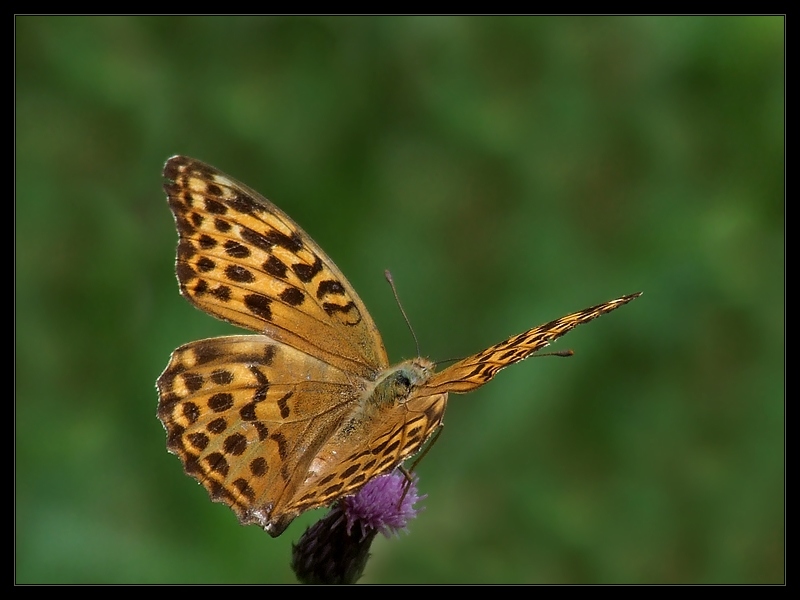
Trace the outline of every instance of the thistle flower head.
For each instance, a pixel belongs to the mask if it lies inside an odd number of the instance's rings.
[[[418,496],[415,478],[410,481],[401,473],[396,471],[390,474],[375,478],[366,484],[357,494],[344,498],[341,502],[342,508],[347,519],[347,530],[350,535],[356,524],[360,524],[364,531],[376,530],[388,537],[406,529],[408,521],[415,517],[418,511],[414,508],[414,504],[422,499]]]
[[[335,505],[325,517],[307,529],[297,544],[293,546],[292,567],[300,581],[306,583],[354,583],[361,577],[369,556],[369,547],[379,531],[388,537],[405,530],[409,520],[415,517],[418,511],[413,504],[425,498],[418,495],[415,478],[410,481],[400,472],[396,471],[390,474],[375,478],[363,486],[355,495],[344,498]]]

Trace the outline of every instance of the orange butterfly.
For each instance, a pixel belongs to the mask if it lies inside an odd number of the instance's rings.
[[[299,226],[266,198],[199,160],[176,155],[165,164],[165,188],[179,234],[176,269],[182,295],[204,312],[257,333],[199,340],[177,348],[157,382],[159,397],[158,415],[167,432],[167,447],[182,460],[186,472],[207,488],[212,500],[230,505],[243,524],[256,523],[273,536],[278,536],[301,511],[323,506],[358,491],[370,479],[393,470],[418,451],[441,424],[449,392],[465,393],[483,385],[507,366],[527,358],[573,328],[624,305],[641,294],[631,294],[568,315],[514,336],[436,373],[433,362],[421,357],[390,366],[377,328],[358,295],[333,262]]]

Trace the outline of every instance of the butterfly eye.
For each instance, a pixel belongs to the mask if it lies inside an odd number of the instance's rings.
[[[411,386],[411,381],[404,373],[400,372],[396,376],[396,382],[399,386],[408,390]]]
[[[387,376],[378,382],[367,403],[374,408],[395,406],[399,403],[404,401],[410,396],[412,389],[414,374],[407,372],[405,367],[401,366],[396,370],[387,374]]]
[[[386,379],[386,400],[393,404],[399,399],[405,398],[409,395],[412,385],[411,380],[405,372],[401,371],[397,371],[390,377]]]

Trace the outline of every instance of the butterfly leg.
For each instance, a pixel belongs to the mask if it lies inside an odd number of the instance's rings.
[[[413,472],[421,461],[432,447],[438,439],[444,426],[443,424],[440,424],[431,436],[430,441],[426,444],[424,448],[414,461],[409,471]]]
[[[420,454],[414,461],[410,469],[406,469],[403,465],[399,465],[398,469],[404,476],[406,480],[404,487],[403,493],[400,498],[398,505],[399,507],[402,503],[413,481],[411,474],[415,470],[417,466],[433,445],[438,439],[443,427],[442,423],[433,433],[430,440]]]

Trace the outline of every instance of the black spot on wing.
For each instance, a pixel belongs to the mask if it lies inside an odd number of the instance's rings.
[[[197,296],[201,296],[209,291],[209,287],[207,281],[202,279],[198,279],[193,289],[194,294]]]
[[[349,467],[339,476],[343,479],[347,479],[355,473],[358,472],[361,467],[361,464],[354,464]]]
[[[277,350],[276,346],[272,345],[267,345],[264,349],[263,356],[261,360],[261,364],[266,366],[270,366],[274,359]]]
[[[214,297],[223,302],[229,302],[231,295],[231,291],[229,287],[224,285],[219,285],[218,287],[210,290],[210,292]]]
[[[229,393],[218,393],[210,397],[207,403],[210,409],[216,412],[222,412],[230,409],[233,405],[233,396]]]
[[[204,457],[211,471],[218,473],[224,476],[229,472],[229,464],[223,455],[218,452],[213,452]]]
[[[260,421],[256,421],[252,424],[255,427],[259,437],[259,441],[265,441],[269,436],[269,428]]]
[[[288,236],[274,229],[266,233],[265,238],[275,246],[279,246],[288,250],[291,252],[296,253],[303,249],[303,245],[302,240],[299,235],[295,232]]]
[[[239,456],[244,453],[247,447],[247,440],[245,436],[240,433],[234,433],[226,438],[223,444],[223,448],[226,454],[231,454],[235,456]]]
[[[385,454],[389,455],[390,454],[400,445],[400,440],[396,440],[387,446],[385,450]]]
[[[210,497],[214,500],[219,500],[221,499],[225,502],[231,504],[236,502],[236,500],[230,492],[219,482],[215,480],[209,480],[203,483],[207,487]]]
[[[233,375],[230,371],[223,369],[216,369],[210,374],[210,378],[212,382],[218,385],[225,385],[230,384],[233,380]]]
[[[237,193],[233,198],[228,200],[228,204],[235,210],[244,214],[251,214],[262,211],[262,206],[251,197],[242,193]]]
[[[176,274],[180,282],[185,283],[195,278],[197,274],[194,270],[188,263],[179,260],[176,264]]]
[[[389,440],[385,440],[385,441],[381,443],[377,446],[371,449],[372,454],[380,454],[387,445]]]
[[[252,502],[255,498],[255,492],[249,484],[244,478],[238,478],[232,482],[233,486],[238,490],[240,494]]]
[[[286,279],[288,266],[272,254],[263,264],[262,267],[267,274],[280,279]]]
[[[214,360],[225,354],[225,351],[220,344],[216,343],[212,340],[205,341],[197,342],[192,345],[192,351],[197,364],[203,364]]]
[[[204,381],[203,377],[199,374],[195,373],[187,372],[182,375],[186,388],[191,392],[195,392],[202,388]]]
[[[167,446],[172,449],[176,449],[180,450],[182,446],[182,436],[185,431],[185,427],[175,424],[173,424],[168,431],[167,442]]]
[[[229,211],[226,206],[220,202],[209,198],[205,198],[205,207],[206,211],[213,214],[224,215]]]
[[[184,464],[184,468],[187,474],[193,475],[203,473],[203,469],[199,462],[199,455],[188,453],[183,457]]]
[[[225,419],[220,417],[209,422],[206,428],[209,432],[215,434],[219,434],[226,430],[227,426],[227,423]]]
[[[269,380],[255,365],[251,365],[250,369],[259,385],[255,389],[253,393],[252,403],[257,403],[265,400],[269,389]]]
[[[282,301],[291,306],[299,306],[305,301],[305,294],[297,288],[290,286],[283,290],[279,295],[279,297]]]
[[[274,243],[269,240],[266,236],[246,227],[242,226],[240,228],[240,235],[245,242],[250,245],[258,248],[267,252],[270,252],[274,246]]]
[[[212,237],[206,234],[202,234],[198,239],[198,242],[201,248],[206,250],[214,248],[218,243],[218,241]]]
[[[330,473],[324,477],[319,480],[319,481],[315,483],[319,486],[325,485],[331,481],[336,477],[336,473]]]
[[[178,260],[183,261],[188,261],[196,254],[196,250],[194,246],[190,241],[185,239],[181,239],[178,244],[177,251],[177,256]]]
[[[241,259],[249,257],[251,253],[249,248],[238,242],[234,240],[227,240],[223,246],[227,255],[233,258]]]
[[[256,421],[257,417],[256,412],[256,402],[253,401],[248,403],[242,407],[239,411],[239,415],[242,420],[247,422],[251,422]]]
[[[200,411],[198,406],[192,402],[185,402],[182,406],[182,411],[183,415],[191,425],[192,424],[197,421],[200,415]]]
[[[288,400],[294,393],[290,391],[280,399],[277,402],[280,412],[282,418],[287,419],[290,414],[290,409],[288,405]]]
[[[210,441],[209,437],[205,433],[199,432],[195,432],[187,436],[187,440],[192,447],[199,451],[203,451],[208,445]]]
[[[347,314],[353,312],[355,316],[351,316],[352,321],[348,324],[354,325],[361,321],[361,317],[354,303],[351,301],[344,305],[340,305],[335,303],[324,302],[322,306],[323,310],[331,317],[337,313]]]
[[[327,295],[345,295],[345,290],[341,282],[334,280],[326,280],[319,283],[317,290],[317,298],[320,299]]]
[[[246,268],[240,265],[230,264],[225,269],[225,276],[230,280],[239,283],[250,283],[255,281],[255,276]]]
[[[177,179],[180,174],[180,168],[186,164],[185,157],[174,157],[167,161],[163,171],[164,178],[173,181]],[[168,186],[172,184],[164,184]]]
[[[262,457],[258,457],[251,461],[249,466],[252,474],[257,477],[262,477],[267,473],[268,467],[266,460]]]
[[[252,402],[257,403],[261,402],[265,400],[268,392],[269,386],[267,385],[262,385],[255,389],[253,395]]]
[[[246,307],[254,314],[265,320],[271,320],[272,316],[270,304],[273,301],[269,298],[260,294],[252,293],[244,296],[244,302]]]
[[[254,365],[250,365],[249,368],[250,372],[252,373],[256,380],[260,385],[265,386],[269,384],[269,381],[265,374],[257,367]],[[274,346],[269,346],[266,348],[272,348],[274,353]],[[272,355],[269,355],[269,360],[271,363]]]
[[[203,273],[208,272],[214,270],[216,266],[213,260],[207,257],[201,257],[196,263],[197,271]]]
[[[310,265],[304,263],[300,263],[292,265],[293,270],[300,280],[308,284],[316,275],[322,271],[323,267],[321,259],[317,256],[315,256],[314,264]]]
[[[325,489],[321,496],[324,498],[328,498],[333,496],[341,490],[345,483],[341,482],[329,487]]]
[[[283,460],[285,460],[288,454],[287,441],[284,435],[278,432],[279,433],[272,433],[269,437],[277,443],[279,457]]]

